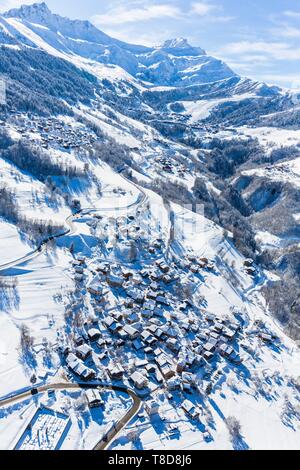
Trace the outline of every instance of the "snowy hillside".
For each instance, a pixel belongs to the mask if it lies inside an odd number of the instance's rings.
[[[299,186],[300,130],[295,115],[294,96],[288,91],[236,75],[226,64],[180,38],[168,40],[161,46],[152,48],[128,44],[109,37],[87,21],[65,19],[52,13],[44,2],[11,10],[0,17],[0,72],[7,84],[6,104],[0,106],[0,449],[11,449],[300,449],[300,397]]]

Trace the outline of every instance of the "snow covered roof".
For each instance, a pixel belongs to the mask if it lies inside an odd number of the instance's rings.
[[[139,334],[138,330],[134,328],[130,325],[125,325],[122,330],[131,337],[137,336]]]
[[[147,381],[147,379],[139,372],[135,371],[130,377],[130,378],[133,382],[135,386],[139,387],[143,388],[142,387],[146,385]]]
[[[103,288],[101,279],[99,275],[96,275],[94,278],[87,283],[87,288],[88,290],[92,290],[100,294],[103,292]]]
[[[83,356],[85,356],[91,353],[92,349],[87,343],[81,345],[76,348],[76,352]]]

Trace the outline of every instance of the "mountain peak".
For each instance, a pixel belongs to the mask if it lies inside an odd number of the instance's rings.
[[[189,48],[193,47],[189,44],[187,39],[182,37],[178,37],[180,38],[176,38],[170,39],[165,41],[162,46],[159,47],[164,48],[169,48],[167,49],[174,48],[180,48],[180,49],[185,48]]]
[[[206,54],[204,50],[199,47],[195,47],[190,45],[187,39],[182,37],[177,37],[179,38],[175,38],[167,40],[160,46],[157,49],[166,50],[176,55],[182,55],[180,54],[189,55],[204,55]]]
[[[34,17],[40,17],[42,18],[46,16],[52,15],[51,11],[50,10],[45,2],[41,2],[43,3],[35,3],[31,5],[23,5],[19,8],[12,9],[5,13],[4,14],[5,17],[15,17],[27,20],[27,19],[31,19]]]

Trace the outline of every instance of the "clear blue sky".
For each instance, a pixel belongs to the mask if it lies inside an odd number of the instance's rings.
[[[45,2],[52,11],[72,18],[89,19],[100,29],[117,38],[130,42],[151,45],[156,45],[169,38],[181,36],[186,37],[192,45],[202,46],[209,53],[223,59],[240,74],[288,87],[300,87],[300,0],[292,0],[156,0],[49,0]],[[31,4],[34,0],[0,0],[0,11],[26,3]]]

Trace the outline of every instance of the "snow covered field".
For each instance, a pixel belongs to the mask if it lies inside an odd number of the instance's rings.
[[[185,114],[189,115],[191,116],[189,120],[192,124],[196,123],[209,117],[212,110],[216,107],[223,103],[239,102],[256,96],[250,93],[243,94],[231,97],[219,99],[204,100],[194,101],[178,101],[183,105],[185,109]]]
[[[264,146],[267,151],[271,151],[275,148],[278,148],[282,146],[289,146],[298,145],[300,141],[300,130],[286,129],[277,128],[273,127],[250,127],[244,126],[236,129],[241,133],[258,139],[262,146]]]
[[[300,156],[288,162],[286,162],[275,164],[266,168],[260,168],[243,172],[244,175],[250,175],[265,176],[271,180],[275,181],[286,182],[290,183],[295,186],[299,188],[300,186]]]
[[[21,361],[20,338],[20,325],[25,325],[31,330],[37,344],[41,344],[45,337],[53,345],[56,341],[56,329],[52,327],[60,328],[64,323],[63,313],[64,308],[60,301],[60,296],[73,286],[73,281],[69,279],[62,266],[68,259],[60,249],[54,256],[46,253],[16,268],[5,271],[6,276],[12,276],[18,280],[15,289],[6,289],[2,292],[0,320],[2,325],[0,335],[1,352],[0,357],[0,392],[1,396],[29,385],[30,374],[26,365]],[[41,356],[40,371],[43,371],[43,353]]]
[[[22,257],[30,251],[32,250],[30,246],[23,238],[23,240],[15,226],[4,221],[0,219],[0,237],[1,241],[0,248],[0,265],[5,264],[13,259],[17,259]]]

